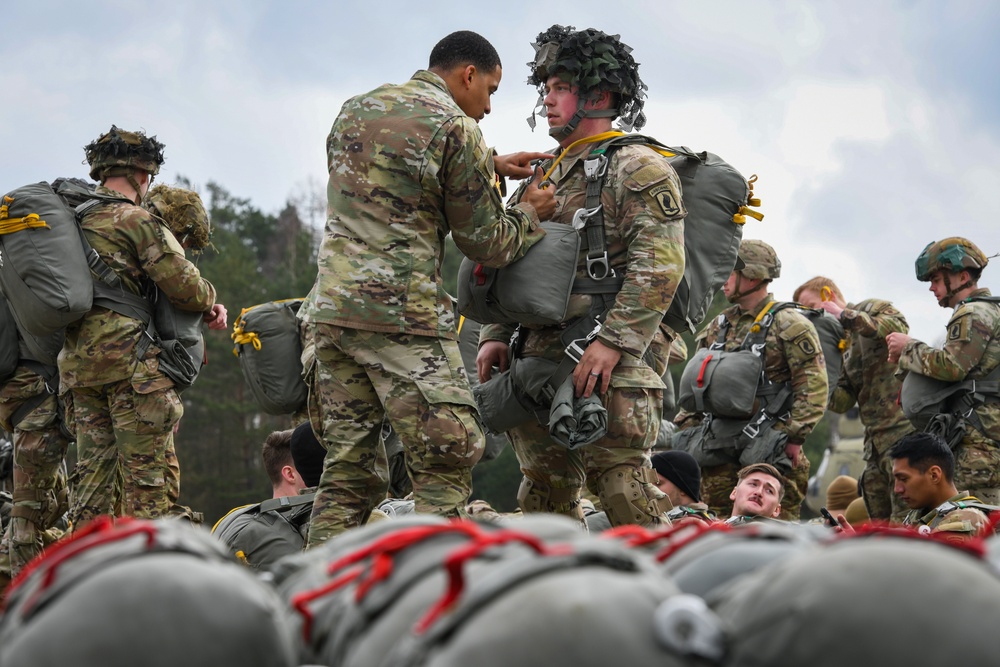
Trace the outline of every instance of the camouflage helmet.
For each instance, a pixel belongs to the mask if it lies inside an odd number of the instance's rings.
[[[160,184],[152,188],[147,195],[144,205],[147,210],[165,223],[184,247],[198,253],[210,245],[212,233],[209,217],[199,195],[193,191]]]
[[[555,75],[579,88],[580,108],[577,115],[618,117],[622,130],[640,129],[645,125],[646,117],[642,110],[647,87],[639,77],[638,65],[631,54],[632,48],[622,42],[619,35],[610,35],[592,28],[578,31],[572,26],[554,25],[538,35],[532,45],[536,56],[528,65],[531,71],[527,83],[536,87],[540,94],[539,103],[544,98],[546,79]],[[605,112],[582,111],[583,103],[606,91],[618,95],[617,108]],[[534,128],[533,117],[528,122]]]
[[[90,167],[89,176],[96,181],[103,182],[109,176],[130,174],[132,169],[142,169],[154,177],[164,161],[163,150],[165,146],[154,137],[147,137],[142,131],[132,132],[122,130],[113,124],[111,129],[85,147],[86,160]]]
[[[772,280],[780,277],[781,263],[772,247],[763,241],[752,239],[745,239],[741,241],[737,257],[745,264],[740,271],[746,278],[762,280]]]
[[[925,247],[915,262],[915,268],[918,281],[926,282],[931,280],[931,273],[940,270],[956,273],[968,269],[982,269],[988,264],[988,259],[980,249],[972,242],[962,237],[950,237],[929,244]]]

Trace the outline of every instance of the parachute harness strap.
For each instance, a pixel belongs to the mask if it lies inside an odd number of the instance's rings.
[[[322,586],[296,594],[291,601],[292,608],[303,618],[303,640],[310,642],[314,616],[308,605],[313,601],[327,595],[360,578],[366,571],[365,560],[372,558],[368,577],[361,581],[356,592],[356,600],[360,601],[375,584],[386,579],[392,573],[393,555],[427,539],[446,534],[465,534],[475,538],[483,531],[477,524],[462,522],[453,522],[445,525],[421,526],[399,531],[386,536],[361,549],[350,553],[331,563],[326,569],[329,576],[340,574]]]

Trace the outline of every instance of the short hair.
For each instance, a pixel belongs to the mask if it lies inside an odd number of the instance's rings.
[[[428,69],[436,69],[449,71],[458,66],[472,65],[484,72],[491,72],[501,65],[500,57],[491,43],[479,34],[471,31],[464,30],[451,33],[439,41],[433,48],[430,55]]]
[[[822,287],[827,287],[836,295],[839,300],[846,301],[844,296],[840,289],[831,278],[823,276],[817,276],[810,279],[798,287],[793,294],[793,301],[798,302],[802,292],[809,290],[821,295]]]
[[[293,464],[291,452],[291,443],[292,429],[280,431],[274,431],[267,436],[262,446],[262,457],[265,470],[273,487],[277,487],[282,481],[281,471],[284,466]]]
[[[907,459],[908,465],[925,474],[931,465],[939,465],[947,482],[954,482],[955,463],[954,455],[947,443],[940,435],[923,432],[915,432],[905,436],[889,449],[889,455],[891,459]]]
[[[774,466],[766,463],[755,463],[742,468],[737,474],[737,486],[747,477],[751,474],[759,472],[771,476],[777,480],[779,489],[778,493],[779,497],[779,502],[783,500],[785,493],[785,482],[784,478]]]
[[[980,267],[968,267],[963,270],[968,272],[970,276],[970,280],[975,283],[977,283],[981,277],[982,271],[983,269]]]

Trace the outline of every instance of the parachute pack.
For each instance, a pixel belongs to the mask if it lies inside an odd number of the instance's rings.
[[[159,357],[161,370],[172,379],[179,391],[194,383],[204,361],[204,344],[201,333],[202,313],[188,313],[173,307],[159,289],[151,286],[148,297],[137,296],[122,288],[120,278],[100,257],[87,240],[78,221],[94,207],[113,202],[133,203],[121,196],[98,194],[94,186],[78,179],[58,179],[52,184],[42,182],[17,188],[4,196],[0,212],[0,289],[7,299],[10,312],[30,353],[40,362],[55,366],[55,356],[61,346],[61,333],[67,325],[80,319],[96,304],[144,323],[148,341],[155,341],[162,351]]]
[[[217,522],[211,531],[243,562],[255,569],[266,569],[282,557],[302,551],[315,494],[311,493],[296,496],[274,498],[263,502],[234,509]]]
[[[238,358],[243,376],[258,404],[267,414],[278,415],[295,413],[304,406],[308,395],[308,387],[303,379],[302,348],[299,325],[296,315],[304,299],[297,298],[274,301],[244,308],[235,322],[231,337],[235,344],[233,352]]]
[[[842,371],[845,332],[838,320],[822,310],[808,308],[793,302],[772,302],[757,316],[757,322],[737,351],[727,352],[722,349],[730,328],[728,320],[721,314],[718,339],[708,348],[699,351],[685,367],[679,387],[679,405],[689,412],[707,412],[714,416],[697,427],[676,432],[672,438],[673,448],[691,452],[702,466],[720,465],[738,458],[741,465],[762,462],[770,463],[783,472],[788,472],[789,462],[782,449],[787,436],[771,428],[788,409],[792,398],[792,390],[788,383],[773,382],[766,375],[763,360],[765,342],[776,312],[792,307],[812,322],[817,331],[826,363],[829,397],[836,387]]]
[[[573,248],[561,234],[558,241],[540,242],[520,260],[500,269],[490,268],[464,259],[460,268],[458,283],[459,311],[479,323],[554,324],[562,322],[570,296],[562,286],[568,283],[570,292],[613,296],[621,289],[622,277],[613,275],[608,266],[600,195],[610,157],[620,147],[638,144],[647,145],[666,157],[677,173],[682,185],[683,201],[688,213],[684,223],[685,272],[663,321],[674,330],[694,332],[705,316],[716,293],[735,267],[746,216],[762,219],[763,215],[750,208],[761,205],[752,192],[755,176],[748,180],[718,156],[707,152],[697,153],[685,147],[671,148],[645,135],[619,135],[596,146],[583,164],[588,180],[588,197],[580,213],[580,235],[586,235],[588,281],[575,280],[576,261],[565,261]]]

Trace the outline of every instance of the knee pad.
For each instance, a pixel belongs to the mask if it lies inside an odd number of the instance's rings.
[[[598,481],[599,496],[610,523],[614,527],[626,524],[633,524],[644,526],[659,523],[668,523],[665,514],[672,506],[668,498],[655,486],[656,474],[652,468],[637,468],[629,466],[618,466],[601,475]]]
[[[580,502],[580,488],[574,487],[553,488],[540,483],[525,476],[522,480],[517,496],[518,503],[523,513],[552,512],[563,514],[583,521],[583,514]]]

